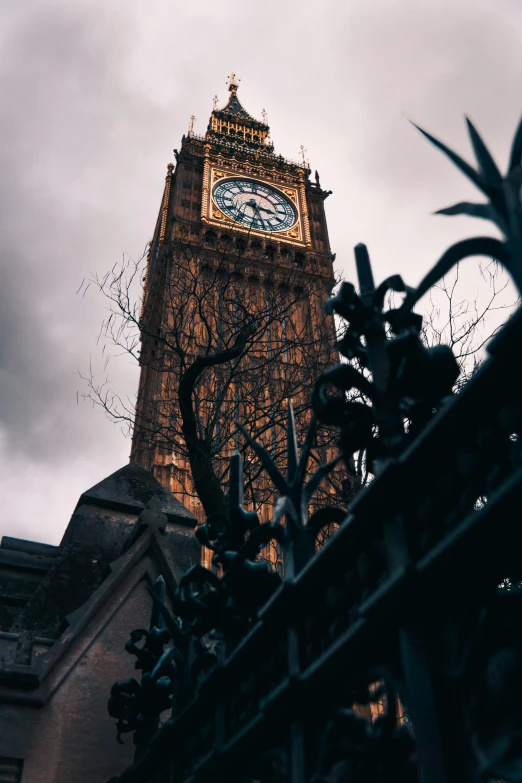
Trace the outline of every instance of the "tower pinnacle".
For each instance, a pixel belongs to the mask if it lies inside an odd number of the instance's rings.
[[[233,71],[229,76],[227,80],[228,87],[230,92],[234,94],[236,93],[239,86],[240,79],[238,79],[236,74]]]
[[[269,130],[266,121],[266,113],[263,109],[263,122],[260,122],[250,115],[243,107],[238,99],[237,92],[240,80],[234,71],[228,76],[226,84],[228,85],[229,93],[228,102],[224,108],[219,109],[217,105],[217,96],[214,97],[213,109],[209,125],[209,129],[215,130],[224,122],[235,123],[234,130],[235,135],[238,129],[235,125],[241,125],[250,129],[255,128],[261,132],[263,136],[262,142],[266,143],[266,136]]]

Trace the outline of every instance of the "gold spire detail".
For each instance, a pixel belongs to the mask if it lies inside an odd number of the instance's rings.
[[[160,229],[159,242],[163,243],[165,239],[167,225],[168,209],[170,197],[171,182],[174,166],[174,164],[170,163],[167,166],[167,172],[163,200],[161,208],[161,218]]]
[[[230,92],[236,92],[239,86],[239,82],[241,81],[234,72],[232,72],[227,79],[226,85],[227,83]]]
[[[264,108],[262,113],[263,119],[262,123],[247,112],[241,104],[237,95],[237,91],[240,80],[234,71],[227,78],[226,83],[229,89],[229,96],[227,104],[222,108],[218,108],[217,103],[218,97],[214,96],[213,110],[210,118],[206,137],[213,134],[227,137],[226,143],[252,144],[258,147],[271,146],[269,133],[267,112]],[[189,137],[192,135],[189,127]]]

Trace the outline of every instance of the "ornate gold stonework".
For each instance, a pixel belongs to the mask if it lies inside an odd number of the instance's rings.
[[[302,206],[303,223],[304,233],[305,242],[307,246],[311,246],[311,237],[309,219],[307,206],[306,201],[306,193],[305,186],[303,182],[301,182],[299,190],[301,204]]]
[[[283,188],[282,190],[297,206],[297,202],[296,191],[293,189]]]
[[[218,220],[227,222],[231,224],[234,222],[231,219],[225,215],[213,204],[212,207],[212,216],[213,218]]]
[[[167,222],[168,210],[170,195],[171,183],[174,166],[174,164],[170,163],[167,166],[168,172],[166,176],[164,194],[161,209],[161,213],[160,234],[159,239],[160,243],[164,243]]]
[[[209,150],[205,156],[203,178],[202,202],[201,207],[201,220],[204,225],[213,226],[221,225],[225,222],[239,232],[253,236],[269,238],[273,241],[283,238],[290,244],[299,245],[304,248],[309,247],[311,243],[306,201],[303,197],[304,187],[302,180],[298,177],[294,186],[280,184],[274,176],[272,171],[264,168],[237,164],[233,161],[224,166],[221,159],[214,160]],[[297,222],[289,229],[270,233],[250,228],[237,223],[222,213],[213,201],[213,190],[216,183],[221,179],[238,176],[242,178],[264,183],[282,192],[294,204],[297,214]]]

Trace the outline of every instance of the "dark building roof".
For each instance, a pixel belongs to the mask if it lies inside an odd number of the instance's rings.
[[[268,133],[269,129],[268,125],[257,120],[244,109],[237,95],[238,84],[231,83],[229,87],[230,94],[228,102],[224,108],[220,109],[215,108],[212,113],[209,128],[210,130],[212,123],[212,116],[224,120],[234,120],[239,122],[246,126],[253,127]]]
[[[197,522],[196,517],[181,503],[148,471],[136,462],[131,462],[106,478],[82,494],[76,507],[86,504],[103,505],[105,508],[132,513],[140,513],[153,496],[159,497],[162,505],[162,511],[167,517],[170,522],[195,527]]]
[[[216,110],[216,114],[225,114],[239,119],[243,119],[255,123],[259,122],[249,114],[242,106],[237,95],[237,90],[233,89],[230,93],[229,99],[227,104],[222,110]]]
[[[58,638],[64,629],[66,616],[86,602],[107,577],[111,569],[110,564],[119,558],[132,540],[139,536],[150,513],[151,500],[167,528],[164,532],[164,539],[183,563],[187,558],[182,553],[187,547],[198,546],[192,532],[197,520],[151,473],[137,463],[129,463],[83,493],[78,502],[59,546],[4,536],[0,544],[0,633],[18,633],[26,630],[45,638]]]
[[[12,537],[4,536],[0,543],[0,631],[8,631],[24,608],[47,573],[56,563],[59,547]]]

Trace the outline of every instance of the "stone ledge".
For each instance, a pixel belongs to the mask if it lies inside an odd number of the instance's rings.
[[[77,504],[77,508],[83,504],[88,504],[100,506],[104,508],[135,514],[140,514],[154,495],[161,500],[162,511],[167,517],[168,521],[188,526],[194,528],[197,523],[196,517],[181,503],[148,471],[136,462],[131,462],[82,494]]]

